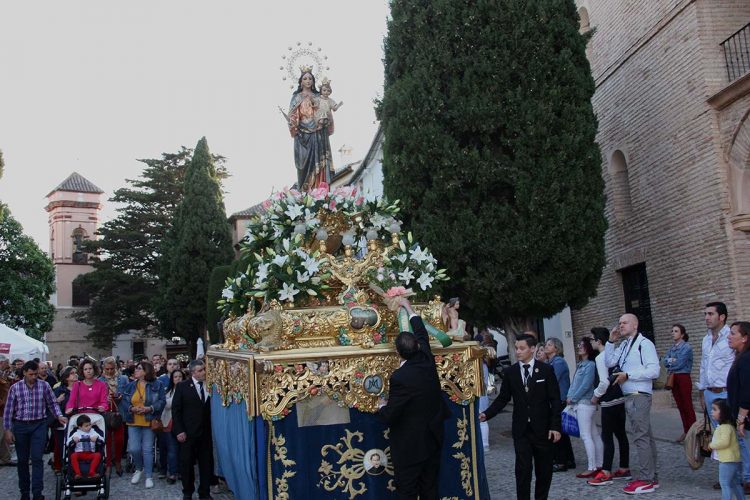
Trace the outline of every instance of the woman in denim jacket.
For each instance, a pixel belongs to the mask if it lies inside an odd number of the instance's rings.
[[[164,386],[157,380],[152,363],[144,360],[137,364],[134,374],[135,380],[129,383],[123,390],[120,408],[128,428],[128,451],[133,457],[136,469],[130,484],[137,484],[145,471],[145,488],[153,488],[154,434],[151,428],[151,421],[160,417],[166,402]]]
[[[692,385],[691,374],[693,362],[693,347],[688,343],[689,337],[683,325],[674,323],[671,330],[671,336],[674,343],[663,357],[661,361],[668,374],[674,374],[673,379],[672,393],[680,414],[683,426],[683,432],[677,442],[682,444],[688,431],[696,420],[692,399]]]
[[[603,446],[599,429],[596,424],[594,417],[597,407],[592,402],[596,379],[596,365],[594,360],[598,352],[593,348],[590,338],[584,336],[578,345],[578,355],[580,360],[577,366],[575,374],[568,393],[567,405],[575,405],[580,434],[580,436],[584,443],[588,461],[587,471],[577,474],[577,478],[592,478],[601,469],[603,461]]]
[[[107,357],[102,362],[102,374],[98,379],[107,385],[109,392],[109,411],[120,411],[120,403],[122,399],[122,393],[129,382],[127,377],[118,373],[117,366],[117,360],[113,357]],[[108,429],[109,435],[106,441],[107,449],[107,466],[110,467],[114,463],[116,472],[118,476],[122,476],[123,472],[121,460],[123,456],[125,424],[116,429]],[[121,413],[124,421],[125,415]]]

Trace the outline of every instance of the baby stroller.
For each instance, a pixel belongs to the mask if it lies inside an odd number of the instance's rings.
[[[56,479],[56,500],[70,500],[73,494],[79,492],[84,493],[92,491],[97,493],[97,499],[105,499],[109,497],[109,491],[110,483],[109,472],[106,468],[107,459],[106,430],[104,417],[94,408],[80,408],[71,415],[65,430],[62,454],[62,467],[61,472]],[[76,478],[70,455],[75,451],[76,443],[72,438],[78,427],[77,422],[80,415],[86,415],[90,418],[92,426],[91,430],[100,436],[95,445],[94,451],[102,456],[96,471],[97,477],[89,477],[90,461],[79,461],[80,471],[83,477]]]

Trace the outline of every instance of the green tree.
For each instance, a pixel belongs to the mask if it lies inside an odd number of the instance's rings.
[[[211,271],[217,266],[231,263],[233,256],[231,234],[224,207],[222,191],[205,137],[198,142],[184,179],[184,196],[177,209],[174,224],[164,242],[163,252],[167,259],[161,267],[158,313],[162,328],[173,329],[176,334],[184,338],[193,346],[198,337],[202,337],[207,327],[206,308]]]
[[[495,2],[459,0],[394,0],[385,45],[385,89],[379,111],[384,129],[384,184],[387,197],[402,199],[406,223],[448,269],[452,277],[445,291],[461,297],[469,319],[503,326],[509,335],[529,326],[531,319],[550,316],[567,306],[582,307],[595,292],[604,262],[603,238],[606,227],[600,150],[595,142],[597,123],[590,100],[595,88],[585,50],[588,36],[580,34],[574,0],[502,0]]]
[[[184,178],[194,151],[184,147],[176,153],[164,153],[160,159],[140,159],[145,166],[139,179],[127,180],[128,186],[117,190],[109,201],[118,205],[117,216],[101,226],[97,233],[100,238],[87,243],[87,250],[91,252],[94,271],[78,277],[75,282],[90,294],[91,307],[73,314],[76,319],[93,327],[88,338],[98,347],[109,348],[118,334],[132,329],[155,335],[161,331],[155,312],[155,303],[158,299],[159,273],[163,258],[162,243],[171,226],[178,205],[182,199]],[[225,178],[224,157],[214,156],[218,177]]]
[[[7,207],[0,216],[0,322],[12,328],[22,328],[31,336],[41,340],[44,333],[51,330],[54,318],[55,308],[50,302],[50,296],[55,292],[55,278],[54,267],[51,260],[28,235],[23,234],[22,226],[12,216]]]

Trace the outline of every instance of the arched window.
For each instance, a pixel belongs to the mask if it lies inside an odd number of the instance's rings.
[[[88,239],[87,232],[80,226],[73,230],[71,237],[73,240],[73,252],[72,259],[74,264],[86,264],[88,261],[88,256],[83,245],[84,240]]]
[[[620,221],[629,219],[632,215],[632,205],[627,161],[624,153],[620,150],[615,150],[611,157],[610,164],[610,171],[612,180],[613,204],[615,218]]]
[[[579,17],[579,32],[584,33],[588,32],[591,28],[590,27],[590,21],[588,12],[585,7],[581,7],[578,11]]]

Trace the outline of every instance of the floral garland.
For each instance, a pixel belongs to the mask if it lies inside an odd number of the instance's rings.
[[[391,203],[383,199],[368,202],[352,187],[341,187],[331,190],[325,186],[306,193],[292,189],[275,193],[262,204],[263,212],[250,220],[246,234],[240,244],[242,273],[227,279],[218,306],[224,315],[240,316],[249,310],[257,312],[261,304],[275,299],[282,303],[296,306],[322,304],[331,274],[326,269],[320,251],[315,249],[315,239],[327,237],[321,218],[338,217],[346,226],[346,232],[360,255],[367,251],[365,240],[380,239],[384,247],[391,245],[392,233],[400,233],[399,209],[398,201]],[[427,298],[434,282],[448,280],[444,269],[437,269],[437,262],[427,249],[414,242],[410,233],[397,246],[384,255],[384,266],[367,274],[370,281],[385,289],[394,286],[416,286],[418,298]]]

